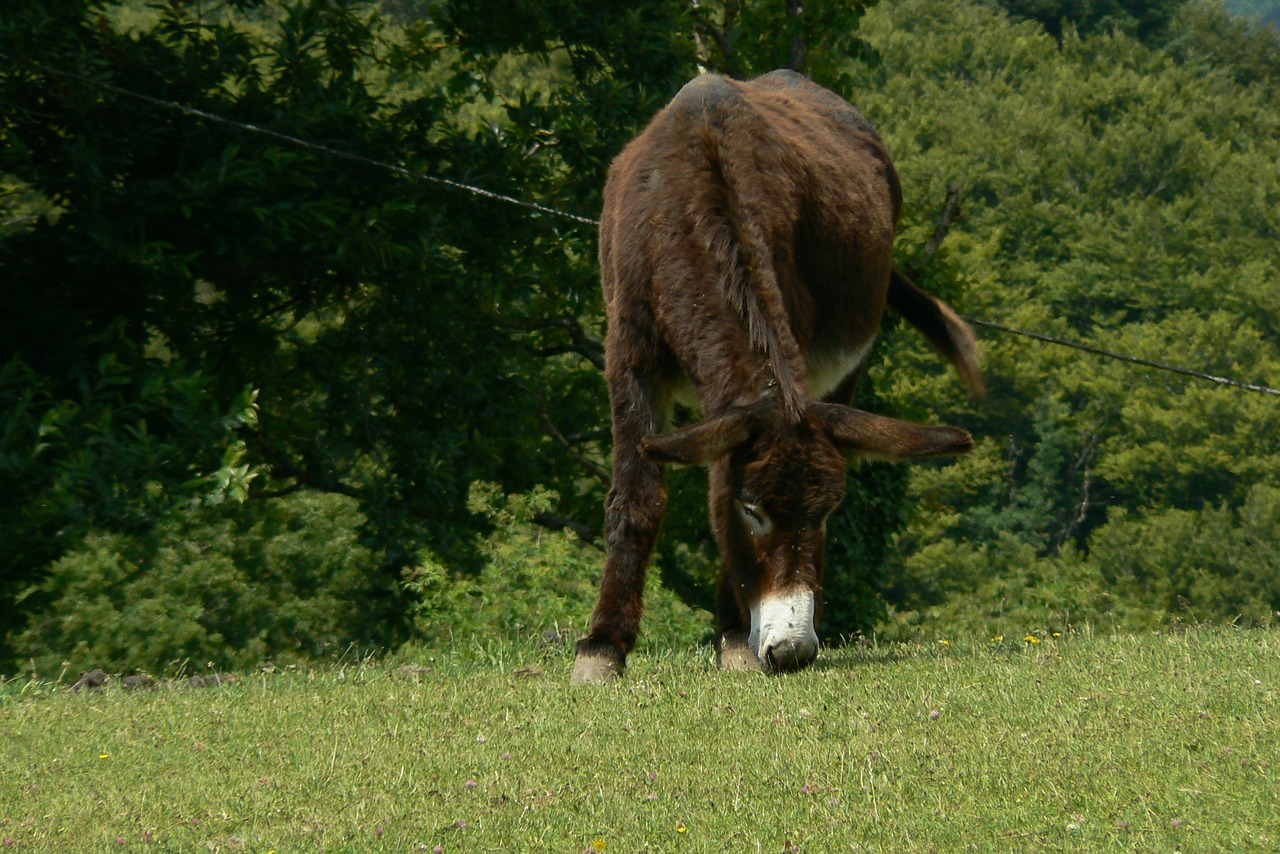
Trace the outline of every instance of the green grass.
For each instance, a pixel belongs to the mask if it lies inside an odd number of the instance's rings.
[[[1089,637],[827,650],[815,669],[779,678],[716,672],[707,651],[637,653],[626,679],[611,688],[568,688],[568,653],[497,644],[437,655],[420,683],[381,663],[251,676],[221,688],[86,692],[13,681],[0,688],[0,836],[16,850],[405,851],[744,851],[1250,851],[1280,847],[1280,631],[1199,630],[1137,637]]]

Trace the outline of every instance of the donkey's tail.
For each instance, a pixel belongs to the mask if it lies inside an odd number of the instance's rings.
[[[979,363],[979,349],[974,331],[952,308],[919,288],[899,270],[894,268],[891,273],[888,297],[888,305],[920,331],[931,344],[953,364],[961,379],[973,394],[980,396],[987,393]]]
[[[772,384],[786,419],[797,424],[804,415],[806,389],[802,353],[791,331],[769,240],[764,230],[765,212],[776,202],[762,186],[760,176],[743,167],[743,162],[752,162],[747,150],[735,151],[735,147],[755,147],[754,156],[763,158],[765,145],[757,145],[752,132],[754,110],[731,81],[705,74],[686,86],[679,97],[693,115],[701,149],[699,165],[707,177],[694,185],[695,195],[690,204],[719,272],[717,285],[725,301],[743,322],[753,349],[764,356],[776,382]]]

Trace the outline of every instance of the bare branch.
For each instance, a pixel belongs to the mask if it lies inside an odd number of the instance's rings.
[[[568,451],[585,469],[601,482],[607,484],[611,481],[611,474],[607,469],[584,454],[559,429],[550,415],[548,403],[542,394],[533,390],[522,384],[517,385],[539,403],[539,414],[549,436]]]
[[[599,464],[582,454],[559,430],[551,418],[543,400],[543,407],[540,414],[549,434],[560,444],[572,453],[581,465],[600,481],[607,484],[612,479],[609,471]]]
[[[700,58],[705,66],[736,78],[742,78],[742,70],[738,62],[731,34],[736,22],[739,4],[736,0],[727,0],[724,5],[722,20],[718,24],[713,20],[701,4],[695,1],[692,5],[695,21],[695,37],[698,43]],[[721,62],[715,63],[706,48],[701,35],[709,36],[718,48],[722,58]]]
[[[606,428],[579,433],[569,434],[565,437],[570,444],[579,444],[591,441],[601,441],[610,439],[612,434],[610,429]]]
[[[252,440],[270,468],[272,478],[279,480],[290,480],[294,482],[274,489],[251,490],[249,498],[260,499],[283,497],[303,489],[313,489],[317,491],[341,495],[362,501],[365,496],[362,491],[328,474],[317,473],[304,463],[300,463],[276,447],[261,430],[251,432],[242,430],[240,434],[247,439]]]
[[[807,73],[807,45],[804,21],[805,13],[803,0],[786,0],[786,10],[788,18],[792,20],[793,34],[789,50],[788,67],[802,74]]]
[[[1091,486],[1093,478],[1093,462],[1102,439],[1100,433],[1092,432],[1088,436],[1077,459],[1072,462],[1071,469],[1082,472],[1082,480],[1080,501],[1074,518],[1068,520],[1060,537],[1060,543],[1065,543],[1071,538],[1076,530],[1086,522],[1090,510],[1094,507],[1107,504],[1106,500],[1098,501],[1091,497]]]
[[[532,354],[541,357],[547,357],[569,353],[576,353],[589,361],[599,370],[604,371],[604,362],[603,355],[598,351],[594,350],[589,347],[575,344],[552,347],[531,349]]]
[[[251,490],[248,496],[249,500],[263,500],[287,497],[308,488],[306,484],[296,479],[292,483],[282,487],[273,489]]]
[[[925,245],[923,256],[918,266],[924,267],[938,251],[942,242],[948,234],[953,223],[960,213],[959,207],[960,191],[957,183],[951,182],[947,188],[947,196],[933,235]]]
[[[513,320],[497,317],[490,317],[497,325],[523,332],[537,332],[563,330],[569,334],[570,344],[544,348],[532,348],[534,355],[547,356],[570,352],[580,354],[599,370],[604,371],[604,345],[600,340],[588,333],[578,320],[573,317],[550,318],[533,320]]]

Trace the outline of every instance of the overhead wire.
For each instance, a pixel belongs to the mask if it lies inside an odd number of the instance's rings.
[[[370,166],[485,198],[597,228],[598,220],[447,178],[336,148],[247,122],[236,120],[178,102],[138,92],[75,72],[57,68],[34,60],[24,59],[25,63],[53,75],[76,80],[102,90],[239,130],[265,136],[298,147]],[[1280,389],[1224,377],[1193,369],[1133,356],[1091,345],[966,315],[963,319],[975,326],[1086,352],[1097,356],[1204,380],[1248,391],[1280,396]],[[10,57],[0,51],[0,59],[12,61]]]
[[[1196,370],[1129,355],[1083,343],[1041,333],[1026,330],[970,316],[962,316],[964,320],[973,325],[1025,337],[1042,342],[1049,343],[1129,363],[1201,379],[1241,389],[1273,395],[1280,395],[1280,389],[1240,381]]]
[[[54,75],[74,79],[105,91],[200,118],[218,124],[261,135],[331,156],[387,170],[401,175],[460,190],[527,209],[593,226],[599,225],[596,220],[410,168],[336,148],[247,122],[233,119],[182,103],[137,92],[81,74],[60,69],[32,60],[24,60],[28,64]],[[8,56],[0,51],[0,59],[10,60]]]

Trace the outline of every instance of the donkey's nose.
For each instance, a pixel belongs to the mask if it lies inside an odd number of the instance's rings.
[[[769,671],[782,672],[799,670],[807,666],[816,659],[818,648],[817,643],[804,639],[785,639],[766,647],[760,657],[762,662]]]
[[[811,590],[797,588],[785,593],[763,597],[751,611],[751,630],[749,636],[749,644],[764,669],[774,672],[798,670],[812,662],[818,653],[818,638],[813,626],[814,608],[814,594]]]

